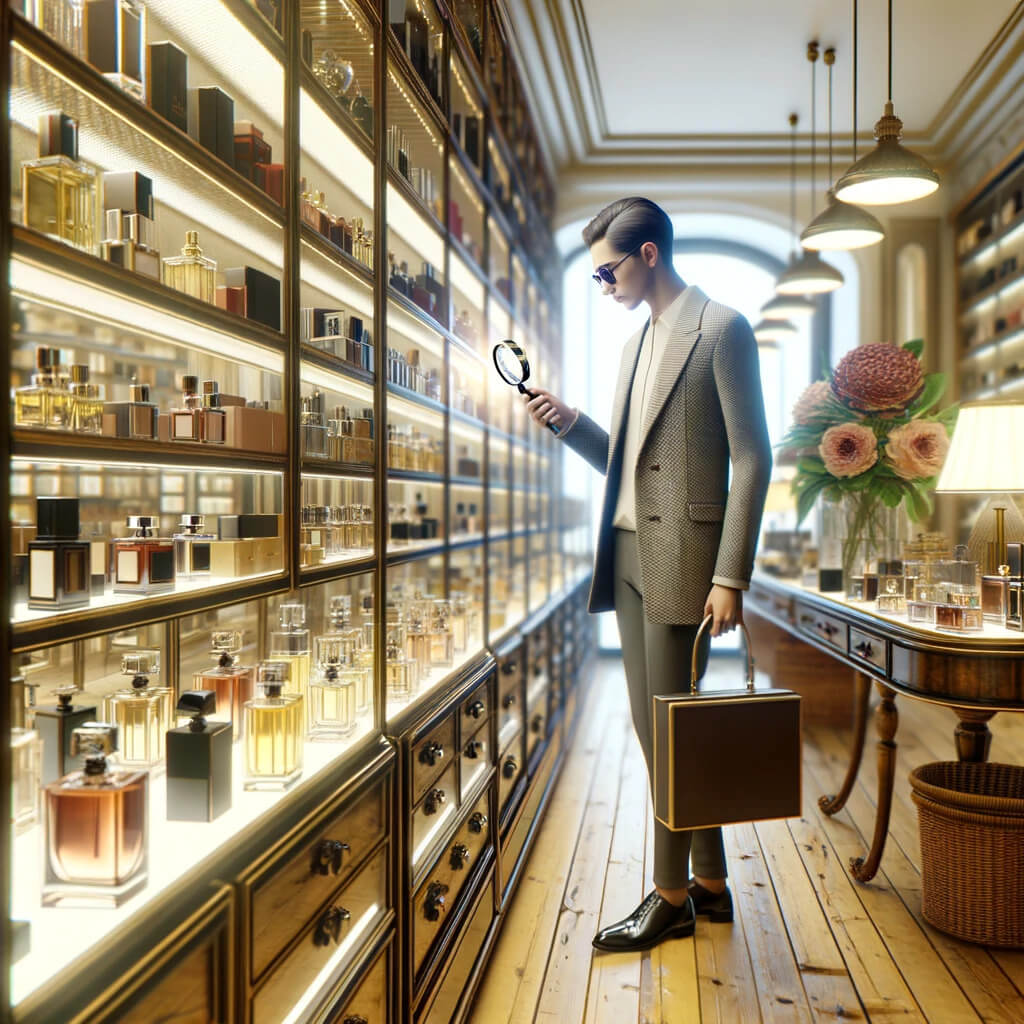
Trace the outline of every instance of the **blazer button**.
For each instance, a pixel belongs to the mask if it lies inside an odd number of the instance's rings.
[[[661,517],[657,515],[653,515],[648,517],[649,521],[654,522],[661,522]]]
[[[653,471],[660,471],[660,464],[652,464],[649,468]]]

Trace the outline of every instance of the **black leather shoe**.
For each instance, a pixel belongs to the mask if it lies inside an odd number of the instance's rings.
[[[722,893],[714,893],[701,886],[696,880],[691,880],[688,885],[688,891],[697,915],[706,916],[713,922],[732,922],[734,918],[732,896],[727,886]]]
[[[668,939],[691,936],[695,929],[695,915],[692,900],[688,899],[683,906],[677,907],[662,898],[656,890],[651,892],[631,915],[619,922],[602,929],[593,940],[593,946],[599,950],[613,952],[630,952],[647,950]]]

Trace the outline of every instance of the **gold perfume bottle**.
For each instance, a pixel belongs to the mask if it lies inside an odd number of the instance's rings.
[[[190,229],[186,234],[186,240],[179,256],[168,257],[163,260],[163,282],[169,287],[211,304],[216,303],[216,261],[204,256],[198,242],[198,232]]]
[[[315,654],[316,668],[310,683],[309,722],[310,740],[336,740],[352,732],[356,723],[356,687],[363,673],[354,665],[348,642],[341,634],[329,633],[315,639]]]
[[[83,769],[69,774],[47,786],[45,793],[45,878],[42,894],[42,905],[117,906],[146,885],[148,849],[148,773],[144,770],[123,770],[107,761],[116,748],[117,729],[105,723],[90,723],[73,731],[71,752],[84,758]]]
[[[36,371],[32,374],[30,384],[14,389],[15,408],[14,417],[15,425],[19,427],[68,430],[72,421],[72,411],[69,393],[60,385],[58,373],[61,351],[48,347],[36,347]]]
[[[281,661],[266,661],[258,666],[258,684],[264,693],[244,704],[245,760],[246,769],[243,786],[248,790],[286,788],[302,774],[305,710],[303,696],[282,691],[288,683],[289,663]]]
[[[102,434],[104,403],[99,387],[91,383],[89,377],[89,366],[85,364],[72,364],[70,368],[70,383],[69,390],[70,426],[73,431],[84,434]]]
[[[279,609],[279,629],[272,631],[270,638],[270,657],[273,661],[286,663],[289,667],[289,676],[283,683],[283,692],[296,694],[307,700],[310,669],[310,632],[306,627],[306,607],[297,603],[283,603]]]
[[[216,694],[217,712],[210,718],[214,720],[231,720],[233,724],[233,738],[236,742],[243,734],[244,704],[255,696],[255,668],[238,665],[238,653],[242,648],[242,633],[237,630],[213,630],[211,638],[211,655],[215,663],[214,668],[193,674],[193,687],[198,690],[213,690]]]
[[[104,718],[118,727],[123,764],[150,767],[164,759],[166,731],[174,725],[173,711],[174,691],[171,687],[149,685],[149,675],[159,672],[161,653],[157,650],[141,650],[123,655],[121,674],[132,678],[130,687],[119,690],[105,698]]]

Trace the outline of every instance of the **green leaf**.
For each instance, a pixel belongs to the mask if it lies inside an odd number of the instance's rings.
[[[819,456],[801,456],[798,460],[797,468],[799,472],[810,474],[815,476],[826,475],[828,472],[825,468],[823,461]]]
[[[927,374],[924,387],[921,393],[907,409],[908,418],[915,418],[921,415],[937,403],[945,391],[946,387],[946,376],[942,373]]]
[[[905,342],[902,346],[902,349],[910,352],[918,359],[920,359],[923,352],[924,344],[924,340],[920,338]]]
[[[813,507],[819,494],[829,483],[832,478],[826,477],[815,477],[811,483],[802,490],[798,497],[797,504],[798,526],[802,523]]]
[[[957,421],[959,412],[959,404],[954,404],[941,411],[935,416],[935,420],[943,424],[946,428],[948,433],[952,435],[953,430]]]

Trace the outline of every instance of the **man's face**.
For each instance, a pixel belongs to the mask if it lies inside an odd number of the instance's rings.
[[[595,242],[591,247],[590,251],[595,274],[601,266],[612,270],[615,280],[614,284],[602,282],[600,286],[603,294],[609,295],[632,311],[642,302],[648,289],[650,269],[646,261],[650,249],[656,252],[656,247],[647,243],[631,255],[623,259],[626,254],[615,249],[606,237]]]

